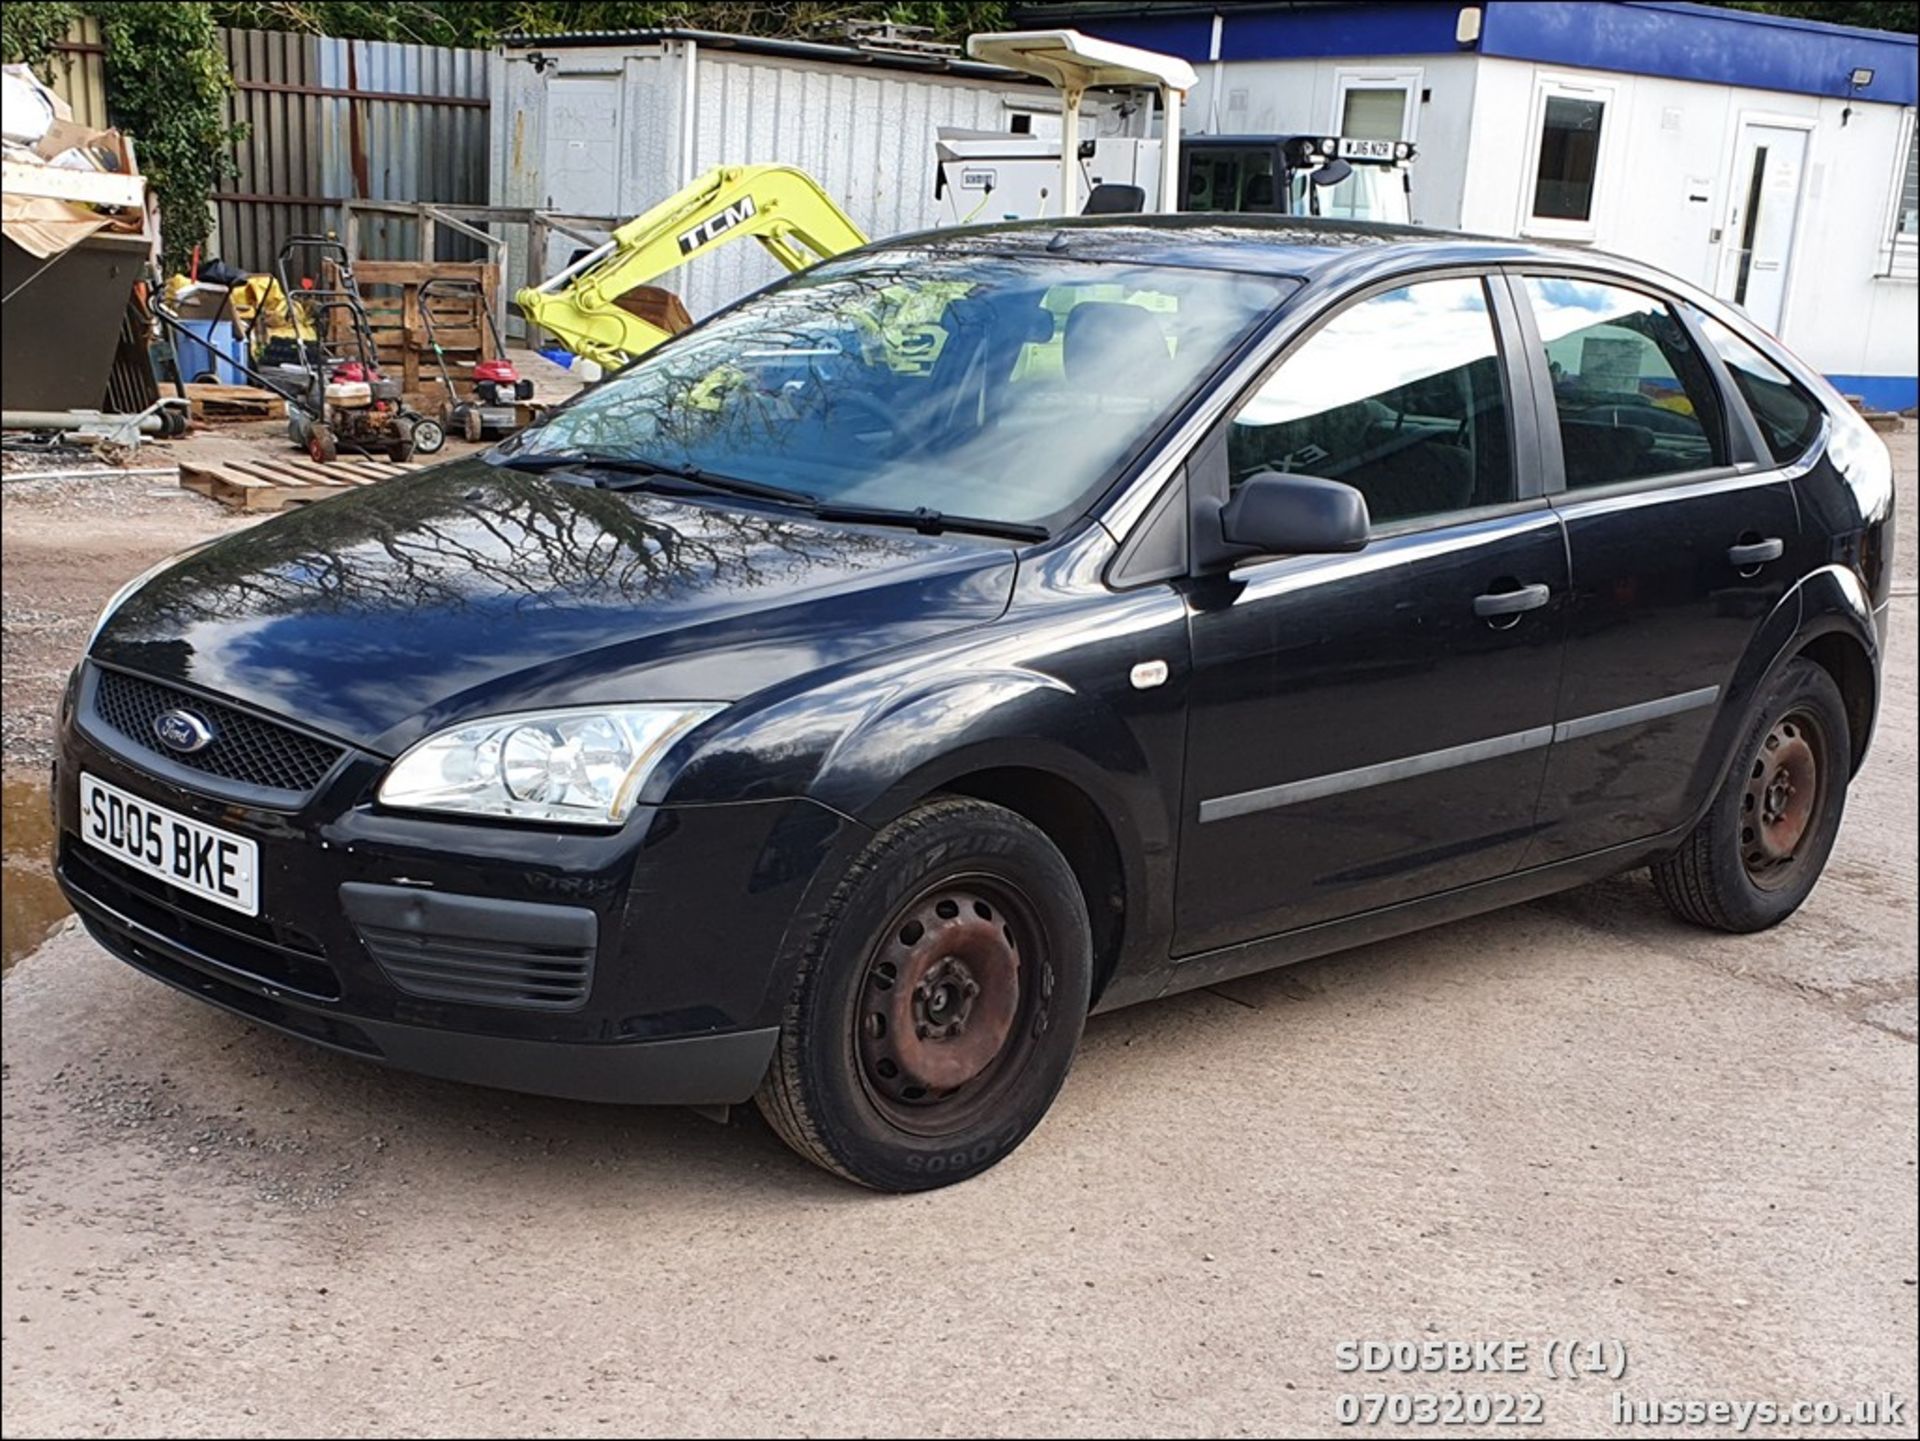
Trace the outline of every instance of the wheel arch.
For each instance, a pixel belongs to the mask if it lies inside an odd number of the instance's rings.
[[[994,804],[1018,814],[1041,831],[1064,856],[1079,883],[1088,914],[1093,944],[1092,1004],[1096,1007],[1119,964],[1126,932],[1129,891],[1125,860],[1111,821],[1089,792],[1061,774],[1033,766],[1014,764],[971,770],[950,778],[915,802],[943,793],[962,795]]]
[[[1859,576],[1845,566],[1829,565],[1813,572],[1797,588],[1802,608],[1796,633],[1782,659],[1805,658],[1827,669],[1841,692],[1848,716],[1852,772],[1856,775],[1867,754],[1873,736],[1881,685],[1882,648],[1868,592]]]
[[[1855,773],[1865,755],[1878,699],[1879,643],[1865,589],[1851,569],[1829,564],[1810,573],[1788,591],[1756,628],[1747,649],[1722,687],[1717,718],[1690,782],[1687,830],[1704,814],[1716,794],[1760,695],[1788,662],[1804,656],[1832,672],[1846,700]]]
[[[1110,706],[1055,677],[1017,668],[993,668],[952,676],[872,710],[824,756],[808,794],[876,830],[939,792],[963,794],[1004,806],[1034,823],[1063,852],[1079,880],[1094,933],[1096,1004],[1124,1005],[1166,959],[1163,946],[1156,958],[1154,938],[1170,931],[1177,801],[1169,801],[1139,737]]]
[[[1873,658],[1859,638],[1843,628],[1835,627],[1804,641],[1792,652],[1795,658],[1805,658],[1819,665],[1831,675],[1840,691],[1847,712],[1852,774],[1858,774],[1871,740],[1877,705],[1879,681]]]

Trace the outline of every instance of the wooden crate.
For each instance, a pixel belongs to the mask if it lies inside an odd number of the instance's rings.
[[[284,419],[286,412],[284,397],[274,391],[251,386],[204,383],[188,383],[185,388],[193,420],[211,424],[233,422]]]
[[[343,458],[323,465],[304,456],[289,456],[214,462],[184,461],[180,462],[180,485],[234,508],[249,512],[267,512],[326,498],[410,473],[418,467],[364,457]]]
[[[389,376],[399,376],[408,402],[417,406],[424,381],[439,379],[439,370],[430,348],[419,295],[421,284],[436,278],[479,281],[483,289],[480,298],[436,297],[430,301],[436,336],[456,381],[464,377],[476,361],[499,357],[485,314],[493,309],[501,282],[499,265],[489,262],[436,262],[360,261],[353,268],[367,313],[381,370]],[[351,353],[350,318],[342,309],[330,312],[330,342],[339,353]],[[325,262],[324,285],[338,285],[334,262]]]

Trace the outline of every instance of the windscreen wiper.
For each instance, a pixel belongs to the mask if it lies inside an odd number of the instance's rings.
[[[822,519],[912,528],[928,535],[950,530],[1021,540],[1046,540],[1051,533],[1044,527],[1034,524],[951,514],[927,507],[904,509],[826,501],[820,501],[813,508],[813,514]]]
[[[731,476],[698,467],[654,459],[612,456],[582,451],[561,451],[544,453],[506,455],[498,463],[508,468],[538,473],[559,469],[602,470],[632,477],[634,484],[643,484],[650,478],[663,476],[688,482],[709,490],[809,509],[819,504],[816,497],[800,491]],[[599,488],[618,490],[634,487],[628,484],[598,482]]]
[[[719,473],[695,466],[642,458],[610,456],[581,451],[505,455],[498,463],[509,468],[537,473],[559,469],[605,470],[633,477],[630,483],[597,482],[601,488],[618,490],[637,487],[656,477],[682,480],[706,489],[800,508],[819,519],[912,528],[926,534],[957,531],[1033,542],[1049,538],[1050,532],[1040,525],[950,514],[927,507],[903,509],[824,500],[809,493]]]

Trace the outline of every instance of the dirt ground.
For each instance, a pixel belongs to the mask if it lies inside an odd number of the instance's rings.
[[[1056,1110],[1015,1157],[972,1184],[919,1198],[879,1198],[842,1185],[791,1157],[749,1110],[722,1127],[685,1112],[598,1109],[416,1079],[318,1052],[163,990],[63,929],[4,979],[4,1241],[0,1301],[8,1434],[900,1434],[1315,1434],[1335,1429],[1341,1396],[1530,1393],[1543,1397],[1541,1435],[1619,1434],[1612,1400],[1905,1401],[1899,1426],[1797,1427],[1781,1434],[1915,1434],[1917,1261],[1915,436],[1894,437],[1903,509],[1892,645],[1878,737],[1824,882],[1796,919],[1760,938],[1713,937],[1667,919],[1643,872],[1487,917],[1095,1020]],[[141,565],[235,520],[153,484],[41,494],[7,485],[5,518],[6,766],[31,810],[51,701],[99,601]],[[1526,1374],[1423,1376],[1343,1374],[1336,1344],[1365,1341],[1526,1340]],[[1625,1379],[1549,1379],[1540,1351],[1549,1338],[1621,1342]]]

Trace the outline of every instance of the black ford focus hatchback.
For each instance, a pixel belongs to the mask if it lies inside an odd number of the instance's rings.
[[[63,706],[57,782],[60,881],[95,938],[145,973],[252,1019],[340,1050],[441,1076],[598,1101],[757,1105],[798,1152],[854,1181],[901,1191],[958,1181],[999,1161],[1035,1127],[1066,1076],[1086,1015],[1651,865],[1662,897],[1686,921],[1751,932],[1791,915],[1818,879],[1873,726],[1887,616],[1892,495],[1886,450],[1825,382],[1727,306],[1633,262],[1417,231],[1215,218],[1132,218],[906,236],[821,265],[725,310],[493,451],[295,512],[215,542],[133,582],[105,610]]]

